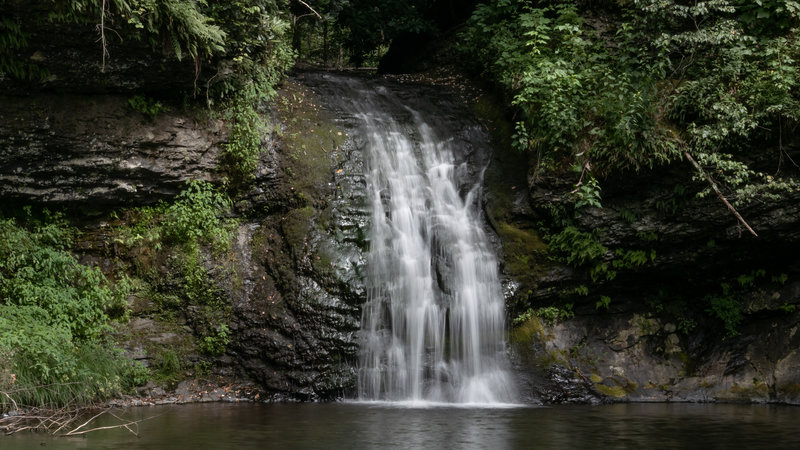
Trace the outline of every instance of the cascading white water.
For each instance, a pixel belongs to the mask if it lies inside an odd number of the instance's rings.
[[[357,98],[346,107],[363,122],[366,135],[365,155],[367,193],[371,210],[367,283],[368,290],[361,321],[362,338],[359,374],[359,397],[363,400],[417,401],[460,403],[509,403],[513,401],[512,384],[507,372],[504,338],[504,305],[498,274],[497,261],[484,231],[477,198],[482,176],[465,183],[466,163],[457,161],[452,139],[439,137],[420,114],[406,107],[398,107],[398,100],[381,88],[376,91],[351,79],[351,88],[357,88]],[[381,106],[388,102],[411,118],[402,124]]]

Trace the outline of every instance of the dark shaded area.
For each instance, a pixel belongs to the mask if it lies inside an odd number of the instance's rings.
[[[44,1],[25,2],[19,1],[7,1],[0,4],[0,16],[21,24],[21,30],[27,37],[27,46],[17,51],[15,56],[18,60],[36,65],[44,71],[44,78],[21,82],[10,77],[0,77],[0,90],[5,95],[25,95],[33,89],[76,94],[135,93],[170,97],[192,94],[198,87],[203,87],[211,71],[197,65],[187,56],[180,62],[166,47],[156,49],[145,39],[137,39],[124,33],[128,24],[107,23],[106,44],[107,55],[103,66],[103,50],[97,23],[54,23],[46,19],[53,6]]]
[[[382,58],[378,67],[378,72],[391,74],[412,73],[427,69],[432,65],[430,58],[433,46],[453,28],[463,24],[470,16],[478,0],[438,0],[422,15],[434,25],[433,30],[420,32],[410,31],[402,32],[394,36],[387,52]]]

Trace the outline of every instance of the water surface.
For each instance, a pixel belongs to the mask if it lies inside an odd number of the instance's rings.
[[[334,404],[308,404],[256,405],[214,404],[135,408],[122,413],[129,418],[152,418],[138,424],[139,438],[123,430],[99,431],[85,437],[53,439],[41,434],[24,434],[0,438],[0,448],[5,449],[234,449],[347,449],[408,448],[444,449],[455,448],[517,449],[528,448],[557,449],[595,448],[743,448],[800,449],[800,407],[753,405],[666,404],[625,404],[593,407],[587,406],[521,407],[486,408],[375,403],[338,403]]]

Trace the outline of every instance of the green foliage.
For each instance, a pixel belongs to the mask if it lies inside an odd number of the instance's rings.
[[[765,142],[778,148],[778,165],[783,161],[782,147],[800,121],[800,79],[797,69],[800,54],[798,1],[791,0],[713,0],[694,2],[679,0],[641,0],[620,2],[603,17],[612,22],[607,25],[598,20],[590,2],[556,1],[494,0],[478,6],[461,36],[461,50],[484,77],[500,85],[511,100],[518,121],[512,147],[539,151],[569,167],[591,162],[593,171],[603,174],[614,171],[651,169],[681,158],[682,151],[688,151],[724,187],[735,202],[745,203],[754,198],[775,198],[783,191],[796,188],[796,181],[750,169],[751,153],[763,150]]]
[[[589,267],[589,274],[593,281],[605,280],[610,281],[616,278],[619,269],[633,269],[655,261],[657,255],[655,249],[645,250],[638,250],[618,248],[612,251],[602,244],[598,237],[597,232],[584,232],[573,225],[567,225],[557,233],[548,236],[548,244],[550,252],[566,263],[575,267]],[[658,238],[645,234],[642,239],[649,242]]]
[[[602,208],[600,192],[601,189],[596,179],[590,178],[589,180],[577,187],[574,193],[575,201],[574,206],[576,210],[587,206],[599,208]]]
[[[175,202],[165,207],[161,224],[162,235],[169,242],[189,245],[194,247],[202,243],[217,246],[221,251],[225,251],[229,248],[232,235],[232,230],[237,221],[223,217],[230,211],[231,203],[229,198],[216,190],[210,183],[196,180],[191,180],[186,183],[185,189],[176,198]]]
[[[242,93],[229,100],[225,105],[223,111],[223,117],[229,125],[229,131],[228,140],[224,146],[226,162],[233,177],[238,181],[250,180],[254,176],[262,150],[262,135],[269,126],[264,114],[259,114],[256,108],[257,102]]]
[[[565,289],[560,294],[565,297],[574,295],[581,296],[587,296],[589,293],[589,288],[584,285],[579,285],[571,288]]]
[[[596,236],[592,233],[583,232],[573,226],[567,226],[560,232],[550,238],[549,245],[550,251],[559,254],[564,255],[566,263],[577,266],[581,266],[602,258],[609,250],[600,243]]]
[[[215,74],[211,74],[206,85],[206,97],[209,101],[224,100],[242,94],[256,109],[259,102],[274,93],[274,86],[294,62],[294,55],[289,44],[289,25],[283,3],[276,0],[235,0],[226,2],[197,0],[61,0],[50,0],[51,8],[42,21],[65,23],[94,24],[104,22],[107,40],[100,45],[111,46],[118,40],[138,40],[148,42],[155,51],[171,53],[179,60],[188,55],[194,62],[198,75],[205,61],[214,60]],[[40,77],[42,73],[20,55],[27,46],[26,24],[13,15],[0,19],[0,66],[0,76],[6,74],[21,79]],[[134,99],[130,105],[137,111],[150,113],[153,106]]]
[[[723,323],[728,337],[733,337],[739,334],[737,327],[744,319],[740,303],[736,297],[728,293],[726,288],[723,287],[723,294],[706,297],[706,301],[709,309],[705,310]]]
[[[79,264],[76,258],[66,250],[71,245],[74,232],[60,216],[46,213],[44,222],[31,220],[33,228],[29,230],[18,225],[14,219],[0,219],[0,296],[4,308],[21,307],[56,328],[62,326],[76,339],[96,339],[108,330],[108,318],[106,311],[116,309],[125,304],[126,291],[123,282],[118,289],[111,286],[99,269]]]
[[[595,308],[598,309],[602,308],[608,310],[611,300],[612,299],[608,296],[601,296],[599,300],[595,303]]]
[[[740,288],[750,288],[754,286],[758,278],[762,278],[766,277],[766,271],[763,269],[759,269],[753,271],[748,274],[741,274],[737,276],[736,280]]]
[[[23,31],[19,23],[15,21],[10,17],[2,17],[0,20],[0,79],[7,76],[19,80],[36,80],[45,78],[49,73],[37,65],[28,61],[17,53],[26,48],[28,44],[27,42],[28,34]]]
[[[223,271],[222,265],[210,269],[205,262],[209,250],[215,259],[222,260],[228,257],[237,220],[229,217],[231,206],[230,199],[207,182],[190,180],[171,204],[163,203],[151,208],[140,208],[134,212],[138,219],[131,226],[119,230],[119,242],[125,245],[136,257],[137,275],[148,281],[155,291],[150,293],[164,314],[184,313],[190,306],[193,311],[191,319],[201,351],[213,354],[220,354],[229,341],[229,332],[225,324],[230,314],[230,308],[223,299],[223,295],[210,271]],[[149,265],[159,260],[163,267],[159,270],[153,270]],[[166,378],[165,369],[159,368],[158,373]]]
[[[772,281],[781,285],[784,285],[788,279],[788,275],[785,273],[780,273],[782,274],[772,276],[771,279]]]
[[[426,19],[423,13],[430,3],[424,0],[409,0],[405,1],[391,0],[350,0],[348,6],[342,9],[337,18],[336,26],[340,28],[343,35],[343,45],[349,50],[351,63],[357,66],[363,65],[369,54],[380,48],[388,46],[391,40],[402,33],[419,33],[433,31],[434,25]]]
[[[190,180],[172,204],[163,203],[154,208],[142,208],[140,221],[131,228],[120,230],[121,240],[131,246],[146,246],[159,252],[170,250],[178,257],[170,260],[170,266],[178,272],[182,295],[191,305],[219,305],[218,291],[202,262],[201,247],[209,247],[218,257],[223,257],[230,249],[237,220],[226,216],[230,213],[231,203],[229,198],[215,189],[209,182]],[[161,302],[177,307],[183,306],[181,301]],[[154,273],[139,273],[144,277],[155,277]],[[158,298],[174,298],[168,295]]]
[[[157,380],[170,383],[177,380],[179,376],[179,372],[182,368],[182,364],[177,352],[171,349],[167,349],[160,353],[155,355],[153,364],[154,368],[153,376]]]
[[[648,254],[642,250],[628,250],[618,249],[615,251],[616,257],[612,263],[613,267],[618,268],[631,268],[640,266],[646,264],[649,260]],[[654,260],[654,253],[652,253]]]
[[[102,10],[103,0],[51,0],[52,8],[47,17],[51,22],[74,23],[99,23],[102,14],[107,27],[111,27],[129,37],[150,42],[153,48],[170,48],[179,61],[186,53],[193,59],[204,58],[224,53],[226,32],[214,23],[214,19],[206,13],[208,6],[206,0],[109,0],[106,4],[106,11]]]
[[[158,115],[163,113],[169,111],[169,107],[165,106],[160,102],[150,98],[140,95],[135,95],[128,99],[128,105],[132,110],[143,114],[152,120]]]
[[[677,157],[675,141],[654,119],[658,95],[654,81],[662,66],[631,51],[633,38],[624,25],[617,36],[606,36],[587,28],[576,4],[566,1],[536,2],[497,0],[477,7],[464,33],[462,49],[479,67],[475,68],[506,89],[523,120],[518,122],[517,130],[525,130],[525,139],[517,139],[517,146],[573,155],[578,166],[588,159],[604,162],[609,168],[637,170],[666,162]],[[604,39],[617,39],[621,42],[613,47],[606,45]]]
[[[638,215],[635,212],[625,209],[623,210],[622,210],[618,213],[620,217],[624,220],[629,223],[633,223],[637,221],[639,219]]]
[[[224,147],[226,162],[235,182],[247,181],[253,178],[262,149],[262,137],[270,127],[261,105],[274,96],[277,84],[294,63],[295,54],[288,43],[289,23],[281,17],[274,1],[240,1],[220,2],[212,5],[212,12],[232,32],[234,48],[229,51],[231,65],[216,75],[214,84],[209,86],[207,94],[209,106],[215,105],[229,128],[228,138]]]
[[[0,219],[0,354],[5,361],[7,376],[13,374],[14,386],[7,392],[20,404],[55,407],[72,402],[83,403],[116,395],[138,382],[138,367],[121,357],[105,337],[110,330],[110,321],[126,319],[128,284],[124,279],[113,286],[99,269],[82,265],[67,249],[71,246],[75,231],[67,225],[61,216],[45,211],[41,219],[34,219],[29,210],[23,227],[13,219]]]
[[[214,327],[211,333],[201,338],[199,342],[199,347],[201,351],[211,355],[218,355],[223,353],[230,340],[230,331],[226,324],[219,324]]]
[[[687,335],[696,328],[697,324],[695,320],[681,315],[678,319],[678,323],[676,329],[683,334]]]
[[[573,304],[566,304],[563,309],[553,306],[543,307],[533,310],[535,309],[530,308],[513,320],[512,325],[515,326],[521,325],[529,320],[533,317],[537,317],[549,325],[553,325],[559,321],[569,319],[575,316],[572,310]]]
[[[595,233],[584,232],[572,225],[568,225],[559,232],[549,237],[548,247],[550,251],[566,263],[576,267],[590,266],[590,276],[594,282],[603,279],[611,281],[616,277],[617,271],[609,269],[609,264],[605,261],[609,255],[609,249],[602,244]]]

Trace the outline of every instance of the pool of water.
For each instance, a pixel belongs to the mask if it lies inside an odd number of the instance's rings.
[[[531,448],[554,449],[597,448],[743,448],[800,449],[800,408],[787,406],[684,404],[624,404],[603,406],[501,407],[459,407],[425,404],[337,403],[333,404],[211,404],[134,408],[116,412],[122,417],[134,420],[146,419],[134,427],[139,437],[120,429],[93,432],[82,437],[54,438],[36,432],[0,437],[0,449],[219,449],[278,448],[282,449],[465,448],[506,449]],[[114,422],[105,421],[97,425],[108,425]]]

